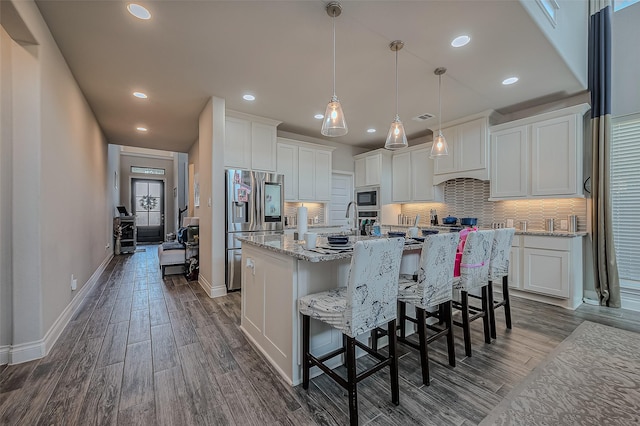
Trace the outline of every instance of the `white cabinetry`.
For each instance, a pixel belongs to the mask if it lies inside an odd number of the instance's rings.
[[[488,129],[490,112],[488,111],[468,120],[452,126],[447,126],[442,130],[448,144],[448,156],[435,159],[434,183],[438,184],[450,179],[466,177],[484,180],[489,180],[489,171],[488,144],[489,138]]]
[[[369,152],[355,156],[355,178],[356,188],[366,186],[378,186],[384,183],[385,178],[390,177],[391,163],[391,152],[383,149],[379,149],[374,151]]]
[[[395,152],[392,159],[392,202],[397,203],[411,202],[440,201],[442,198],[442,188],[433,186],[433,173],[434,161],[428,156],[430,155],[431,143],[410,147],[409,149]]]
[[[582,303],[583,291],[582,259],[582,237],[562,237],[523,235],[515,238],[511,253],[509,284],[510,288],[514,289],[517,295],[569,308],[574,309]]]
[[[285,202],[305,201],[326,202],[331,200],[331,195],[332,151],[334,148],[297,141],[289,139],[278,138],[277,151],[277,173],[284,174],[285,184]]]
[[[583,115],[590,108],[586,103],[576,106],[495,126],[491,130],[491,200],[504,200],[522,198],[540,198],[583,197],[582,191]]]
[[[225,167],[274,172],[276,168],[276,128],[281,122],[227,110],[225,122],[224,161]]]

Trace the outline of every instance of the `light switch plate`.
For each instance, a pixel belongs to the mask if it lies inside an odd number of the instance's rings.
[[[568,228],[568,221],[566,220],[561,220],[560,223],[560,229],[566,231]]]

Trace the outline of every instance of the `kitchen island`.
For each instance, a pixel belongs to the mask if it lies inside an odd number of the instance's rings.
[[[264,355],[289,384],[294,385],[301,383],[301,323],[297,308],[297,299],[303,296],[347,285],[352,250],[342,250],[328,249],[326,237],[318,237],[316,251],[305,250],[304,242],[295,241],[291,235],[268,235],[252,237],[241,237],[242,245],[242,299],[241,330]],[[341,333],[325,324],[312,320],[310,349],[313,353],[324,354],[342,346]],[[401,265],[401,273],[413,274],[417,268],[422,244],[408,238]],[[351,242],[376,237],[351,236]],[[319,370],[312,369],[312,375],[319,374]],[[335,366],[339,365],[340,359],[335,359]]]

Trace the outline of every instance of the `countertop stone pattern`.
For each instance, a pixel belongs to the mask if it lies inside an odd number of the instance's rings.
[[[336,253],[326,254],[305,249],[305,245],[304,241],[299,242],[293,239],[292,235],[267,235],[261,236],[236,237],[239,241],[271,251],[293,257],[302,260],[316,263],[344,259],[352,258],[353,250],[350,250],[341,252],[336,249]],[[414,243],[405,244],[404,251],[420,250],[423,244],[417,241]],[[317,240],[316,246],[319,250],[323,250],[321,247],[327,245],[327,238],[319,236]],[[349,239],[352,244],[355,241],[378,238],[379,237],[355,236]],[[333,251],[326,248],[327,252]]]

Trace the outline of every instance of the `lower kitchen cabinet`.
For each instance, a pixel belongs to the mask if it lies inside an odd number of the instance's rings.
[[[510,259],[509,286],[514,295],[540,301],[572,309],[576,308],[582,303],[583,295],[582,248],[582,237],[564,237],[525,235],[514,236]]]

